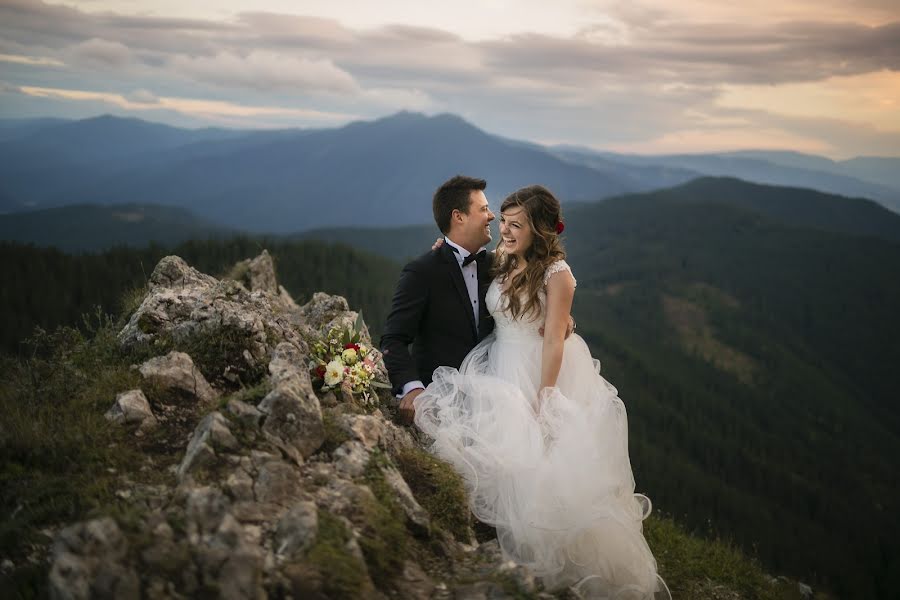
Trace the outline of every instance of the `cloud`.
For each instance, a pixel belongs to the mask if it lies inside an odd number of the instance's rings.
[[[179,72],[197,80],[228,87],[247,87],[262,91],[271,90],[324,91],[328,92],[351,93],[358,91],[358,86],[351,75],[328,60],[289,56],[266,51],[254,51],[245,56],[232,53],[221,53],[213,57],[191,57],[180,55],[171,59],[170,66]]]
[[[598,74],[614,74],[629,80],[635,78],[709,85],[728,83],[778,83],[819,80],[835,75],[859,74],[882,69],[900,70],[900,22],[873,27],[852,24],[810,23],[784,23],[773,27],[733,24],[661,24],[644,31],[633,32],[627,44],[597,42],[584,37],[564,38],[533,34],[522,34],[508,39],[485,43],[487,62],[492,69],[512,73],[537,73],[550,78],[583,78]]]
[[[0,94],[18,94],[22,92],[19,86],[0,80]]]
[[[97,38],[93,38],[73,46],[70,50],[71,55],[78,61],[85,64],[102,67],[124,67],[133,61],[132,51],[122,43],[104,40]]]
[[[202,18],[200,3],[190,12],[159,16],[102,12],[22,0],[0,1],[0,55],[7,82],[36,88],[116,90],[116,106],[145,111],[178,97],[184,114],[225,116],[233,107],[304,106],[308,112],[242,113],[234,119],[296,119],[304,125],[328,121],[318,115],[377,116],[403,108],[460,114],[485,129],[511,137],[568,141],[587,145],[708,144],[714,147],[741,139],[841,150],[843,141],[857,148],[866,140],[883,149],[890,139],[883,124],[897,121],[897,108],[877,105],[882,96],[870,73],[900,73],[900,24],[888,0],[855,1],[851,10],[838,0],[798,0],[784,5],[770,0],[752,5],[690,0],[674,4],[666,0],[570,2],[551,12],[540,2],[517,3],[517,10],[539,12],[510,16],[502,34],[486,35],[487,25],[470,37],[458,14],[438,27],[428,25],[429,10],[410,9],[405,24],[386,22],[384,15],[400,15],[397,2],[349,15],[350,3],[338,3],[348,18],[341,20],[321,2],[303,3],[320,16],[256,11]],[[452,10],[494,15],[498,7],[465,1]],[[183,100],[224,102],[225,106],[208,112]],[[844,88],[839,102],[830,81],[863,78]],[[862,133],[853,140],[846,129],[856,123]],[[829,102],[816,101],[822,91],[831,94]],[[516,31],[510,23],[537,25]],[[137,11],[122,0],[118,10]],[[540,14],[547,14],[547,27],[541,27]],[[167,91],[158,98],[146,90]]]
[[[0,62],[6,62],[34,66],[42,66],[59,67],[64,66],[64,63],[56,59],[47,57],[4,54],[0,54]]]
[[[358,114],[336,113],[293,107],[250,105],[198,98],[178,97],[158,97],[155,102],[147,102],[145,97],[127,97],[121,94],[74,89],[21,86],[20,92],[29,96],[74,102],[101,102],[120,108],[138,111],[150,111],[164,109],[199,118],[212,119],[225,118],[280,117],[290,117],[319,122],[335,124],[358,118]]]
[[[152,105],[160,105],[160,99],[151,92],[145,89],[139,89],[123,96],[128,102],[139,104]]]

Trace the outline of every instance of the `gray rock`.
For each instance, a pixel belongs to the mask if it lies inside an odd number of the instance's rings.
[[[216,451],[235,450],[239,444],[230,431],[227,419],[217,411],[206,415],[197,426],[190,441],[184,457],[177,471],[178,479],[182,480],[184,476],[198,468],[212,463],[216,457]]]
[[[295,466],[281,459],[267,461],[258,468],[258,472],[254,484],[254,494],[257,502],[287,507],[292,506],[303,494],[302,482],[299,471]]]
[[[292,312],[299,313],[300,311],[300,307],[289,293],[283,286],[279,285],[278,288],[278,295],[280,299],[282,306],[287,310]]]
[[[516,586],[520,591],[526,594],[533,594],[536,590],[536,579],[532,572],[527,568],[512,561],[505,561],[497,571],[509,578]]]
[[[215,278],[204,274],[189,266],[184,260],[177,256],[169,255],[160,260],[149,278],[150,289],[159,287],[166,288],[209,287],[216,283]]]
[[[303,501],[297,503],[279,519],[275,536],[275,554],[282,559],[290,558],[304,551],[314,543],[318,528],[318,516],[316,504],[310,501]]]
[[[233,276],[250,291],[265,291],[276,295],[280,293],[275,272],[274,263],[270,254],[264,249],[260,255],[252,259],[247,259],[236,264],[232,271]]]
[[[513,600],[517,597],[507,592],[500,584],[490,581],[481,581],[476,583],[467,584],[456,587],[453,591],[453,596],[454,600]]]
[[[168,391],[174,391],[180,395],[195,398],[205,405],[211,404],[216,398],[216,394],[203,375],[196,367],[188,353],[173,351],[163,357],[155,357],[145,362],[139,367],[139,371],[146,381]]]
[[[229,475],[225,483],[225,488],[233,499],[237,501],[254,501],[253,485],[254,485],[253,479],[244,469],[239,467]]]
[[[355,513],[361,502],[375,500],[375,496],[367,486],[362,486],[341,478],[336,478],[331,480],[324,486],[316,490],[315,499],[317,506],[327,512],[350,519]]]
[[[135,389],[117,394],[114,404],[104,415],[107,419],[118,424],[129,425],[137,424],[142,429],[148,429],[156,426],[158,422],[151,409],[148,400],[140,389]]]
[[[339,417],[338,424],[341,429],[353,439],[360,441],[370,450],[379,447],[394,455],[404,450],[414,447],[416,443],[409,431],[386,420],[378,409],[374,414],[369,415],[351,414],[344,414]]]
[[[153,345],[162,335],[180,342],[198,339],[203,342],[208,339],[227,339],[230,343],[222,347],[227,365],[228,379],[236,383],[247,377],[255,378],[268,362],[269,354],[281,341],[288,341],[302,349],[306,348],[302,333],[307,330],[297,308],[291,309],[279,292],[259,291],[250,292],[239,283],[228,280],[218,281],[189,267],[179,257],[165,257],[157,266],[151,279],[149,293],[118,335],[119,343],[126,348],[138,345]],[[225,377],[225,373],[215,375]]]
[[[340,315],[347,313],[349,310],[349,306],[345,298],[335,295],[331,295],[321,292],[316,292],[308,302],[300,308],[301,313],[312,328],[325,332],[327,330],[326,325]]]
[[[418,600],[428,600],[432,597],[432,593],[435,589],[435,584],[417,563],[407,560],[404,564],[403,570],[401,576],[395,581],[400,597],[407,599]]]
[[[230,399],[227,404],[226,410],[243,424],[254,428],[258,426],[263,415],[256,407],[236,399]]]
[[[361,477],[364,473],[370,458],[370,454],[365,445],[359,441],[353,440],[348,440],[336,449],[333,453],[334,466],[338,473],[348,478]]]
[[[378,446],[387,428],[387,420],[371,415],[346,414],[341,416],[339,423],[343,430],[353,438],[361,442],[367,449],[373,449]]]
[[[124,564],[129,545],[114,519],[108,517],[75,524],[62,530],[54,541],[49,579],[49,590],[51,598],[61,599],[114,598],[140,598],[139,581],[135,571]]]
[[[309,376],[299,349],[294,344],[282,343],[277,346],[269,366],[270,379],[274,388],[257,406],[266,416],[262,429],[269,439],[299,464],[317,450],[324,441],[325,433],[321,409],[317,398],[313,392]]]
[[[226,515],[211,542],[200,550],[200,563],[211,567],[210,571],[215,571],[215,565],[220,565],[215,574],[216,587],[219,591],[219,597],[228,600],[261,599],[266,598],[262,583],[263,554],[259,548],[246,540],[246,532],[231,515]]]
[[[295,393],[299,395],[311,392],[311,385],[307,362],[301,349],[295,345],[287,342],[282,342],[277,345],[268,364],[269,380],[273,387],[288,387]]]
[[[230,504],[226,496],[217,488],[210,486],[201,486],[188,491],[185,512],[188,522],[188,534],[192,539],[192,543],[198,543],[201,537],[216,531],[230,508]]]
[[[317,292],[306,304],[300,307],[300,313],[304,318],[309,327],[321,333],[326,333],[333,327],[344,329],[353,329],[358,318],[358,313],[350,310],[346,299],[340,296]],[[364,323],[360,332],[360,342],[368,346],[373,347],[371,336],[367,327]]]
[[[430,519],[428,513],[417,501],[408,485],[399,472],[393,468],[388,468],[383,470],[385,480],[394,492],[397,499],[409,522],[414,528],[421,532],[430,532]]]

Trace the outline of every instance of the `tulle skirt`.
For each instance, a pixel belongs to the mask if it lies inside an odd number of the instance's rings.
[[[415,401],[415,424],[433,439],[431,451],[454,466],[466,481],[472,512],[481,521],[495,526],[504,556],[531,569],[549,591],[573,585],[584,597],[627,599],[670,597],[657,573],[657,564],[642,534],[642,520],[651,512],[650,500],[634,492],[635,484],[628,454],[627,414],[615,388],[599,374],[599,366],[580,337],[573,334],[566,342],[557,386],[538,396],[541,373],[542,339],[535,334],[496,332],[474,347],[459,369],[441,367],[434,371],[433,382]]]

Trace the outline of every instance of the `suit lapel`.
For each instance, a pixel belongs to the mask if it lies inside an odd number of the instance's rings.
[[[490,317],[486,304],[486,292],[491,282],[490,277],[490,273],[493,257],[492,253],[488,251],[486,260],[478,264],[478,268],[479,312],[479,336],[482,335],[487,321]]]
[[[463,278],[461,269],[451,246],[445,244],[441,247],[441,251],[463,306],[473,334],[477,340],[477,331],[474,314],[470,305],[471,301]],[[479,275],[479,293],[481,279]]]

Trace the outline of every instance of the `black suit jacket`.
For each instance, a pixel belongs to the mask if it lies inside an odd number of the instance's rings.
[[[427,386],[431,381],[433,371],[439,366],[459,367],[463,359],[476,344],[493,330],[494,323],[485,306],[485,296],[489,283],[490,262],[494,256],[487,252],[487,259],[478,264],[478,298],[480,317],[477,331],[471,303],[459,264],[451,246],[444,243],[438,250],[431,251],[408,263],[401,273],[380,345],[395,394],[400,392],[403,385],[411,381],[420,380]]]

